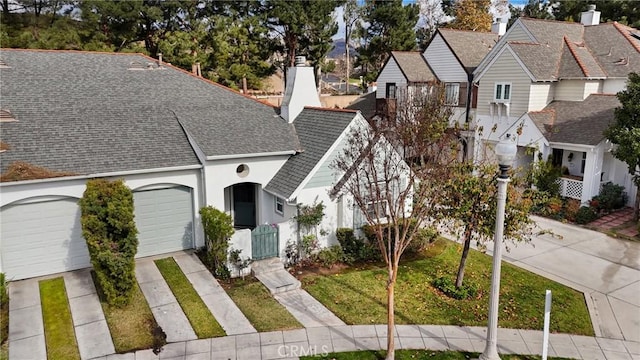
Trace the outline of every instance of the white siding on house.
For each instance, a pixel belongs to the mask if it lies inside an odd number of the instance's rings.
[[[331,168],[331,165],[338,156],[346,144],[347,142],[347,136],[340,141],[338,145],[305,186],[305,189],[309,188],[324,187],[332,185],[338,180],[335,175],[336,170]]]
[[[377,83],[376,98],[386,98],[386,83],[395,83],[399,87],[408,83],[406,79],[395,60],[391,57],[385,66],[381,71],[377,79]]]
[[[505,41],[522,41],[526,42],[533,41],[531,38],[525,31],[520,23],[515,23],[512,27],[505,35]]]
[[[554,99],[554,88],[553,84],[549,83],[532,83],[530,89],[528,111],[538,111],[543,109],[547,105]]]
[[[504,36],[501,37],[498,42],[479,64],[477,69],[474,71],[474,75],[476,75],[483,71],[483,70],[487,65],[500,51],[505,45],[507,41],[522,41],[529,42],[534,40],[528,35],[525,31],[519,21],[516,21],[507,31]]]
[[[500,54],[498,58],[484,74],[479,83],[477,109],[477,114],[480,116],[490,115],[490,105],[494,100],[494,83],[505,82],[511,83],[510,118],[517,118],[529,110],[529,94],[531,86],[531,79],[522,68],[510,52],[507,50]]]
[[[440,81],[445,82],[468,82],[467,75],[464,69],[438,32],[434,37],[429,45],[423,54],[433,71]]]
[[[602,92],[602,82],[598,80],[582,80],[573,79],[569,80],[562,80],[557,83],[555,93],[555,100],[572,101],[582,101],[591,94]]]
[[[626,89],[626,83],[627,79],[607,79],[603,81],[602,92],[606,94],[615,94],[625,89]]]

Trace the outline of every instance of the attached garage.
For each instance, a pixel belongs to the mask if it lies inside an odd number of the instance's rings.
[[[78,199],[66,198],[44,201],[36,201],[6,206],[1,209],[0,216],[0,240],[2,271],[6,273],[8,280],[15,280],[90,267],[90,260],[85,240],[82,236],[80,221],[80,209],[77,203]]]
[[[138,231],[138,237],[139,243],[137,257],[149,256],[187,249],[194,248],[193,201],[192,189],[184,186],[177,186],[169,188],[134,191],[135,219]]]

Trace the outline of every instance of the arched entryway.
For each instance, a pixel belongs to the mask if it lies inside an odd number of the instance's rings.
[[[225,210],[232,215],[235,229],[254,229],[258,222],[258,202],[259,186],[258,184],[246,182],[247,183],[240,183],[230,186],[225,189]]]

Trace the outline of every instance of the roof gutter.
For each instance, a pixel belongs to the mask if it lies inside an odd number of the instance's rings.
[[[66,181],[80,180],[94,178],[112,177],[132,175],[152,173],[174,171],[201,169],[203,165],[188,165],[186,166],[180,166],[164,168],[145,169],[126,171],[106,173],[99,173],[75,176],[71,176],[55,177],[43,179],[29,180],[16,181],[0,182],[0,187],[17,185],[34,184],[51,182]]]
[[[285,150],[287,151],[271,152],[259,153],[239,154],[223,155],[211,156],[207,156],[205,160],[217,160],[236,159],[243,158],[262,157],[277,156],[290,155],[294,155],[298,152],[295,150]]]

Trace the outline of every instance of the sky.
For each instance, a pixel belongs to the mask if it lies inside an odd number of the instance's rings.
[[[337,33],[333,37],[334,41],[335,40],[344,38],[345,29],[345,25],[343,19],[343,8],[341,7],[336,9],[334,13],[338,22],[339,29]],[[509,3],[517,7],[522,7],[527,4],[528,0],[509,0]],[[403,0],[403,3],[408,4],[415,3],[417,0]]]

